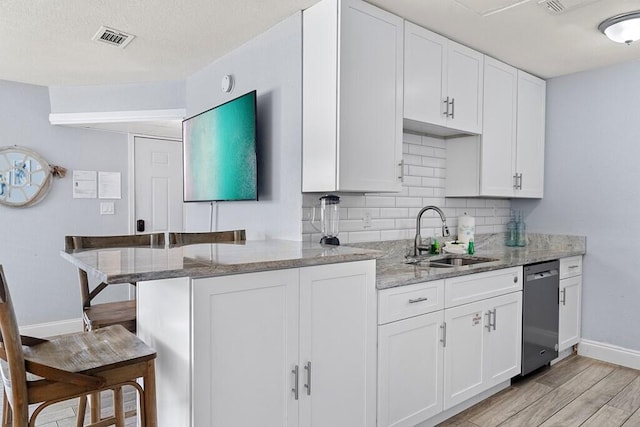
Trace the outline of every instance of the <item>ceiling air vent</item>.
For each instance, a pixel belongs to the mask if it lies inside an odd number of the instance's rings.
[[[546,9],[550,13],[556,15],[564,13],[568,11],[601,0],[539,0],[538,4]]]
[[[125,48],[135,37],[134,35],[110,28],[101,26],[97,33],[93,36],[92,40],[97,41],[103,42],[111,45],[120,47],[121,48]]]

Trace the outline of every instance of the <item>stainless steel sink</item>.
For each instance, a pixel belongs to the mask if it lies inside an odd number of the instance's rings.
[[[442,255],[440,256],[430,256],[410,257],[406,258],[405,263],[410,264],[416,264],[424,267],[443,268],[449,268],[459,266],[464,266],[497,261],[499,260],[494,258],[479,257],[460,255]]]

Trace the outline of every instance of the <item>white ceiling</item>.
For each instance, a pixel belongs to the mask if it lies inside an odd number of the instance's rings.
[[[0,79],[47,86],[111,84],[183,79],[241,45],[297,11],[313,5],[317,0],[85,0],[28,1],[23,0],[3,0],[0,5]],[[640,58],[640,41],[630,46],[611,42],[597,30],[598,23],[611,16],[640,9],[640,0],[557,0],[569,6],[564,13],[556,15],[550,13],[535,0],[369,0],[370,2],[461,43],[544,78],[548,78]],[[136,35],[135,39],[124,49],[93,41],[92,37],[102,25]]]
[[[309,7],[318,0],[162,0],[149,1],[115,0],[66,0],[44,1],[2,0],[0,8],[0,79],[43,85],[105,84],[182,79],[242,44],[298,10]],[[369,0],[375,4],[466,45],[545,78],[640,58],[640,43],[629,46],[612,43],[598,32],[597,25],[606,18],[619,13],[640,9],[640,0],[559,0],[568,4],[584,2],[590,3],[558,15],[549,14],[536,0],[411,0]],[[125,50],[90,40],[102,24],[137,36]],[[520,3],[507,10],[484,17],[473,10],[485,11]]]

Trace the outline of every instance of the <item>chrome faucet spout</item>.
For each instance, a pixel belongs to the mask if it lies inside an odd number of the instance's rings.
[[[422,208],[419,212],[416,219],[416,234],[414,240],[414,248],[413,255],[418,256],[424,248],[421,247],[422,243],[422,238],[420,233],[421,223],[421,218],[424,212],[428,210],[432,210],[436,211],[439,215],[442,221],[442,236],[446,237],[450,235],[450,233],[446,223],[446,218],[444,212],[439,208],[435,206],[430,205]]]

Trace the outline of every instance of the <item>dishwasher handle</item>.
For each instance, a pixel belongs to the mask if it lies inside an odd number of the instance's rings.
[[[535,273],[527,275],[526,280],[528,282],[533,282],[533,281],[545,279],[559,275],[558,270],[554,269],[553,270],[549,270]]]

